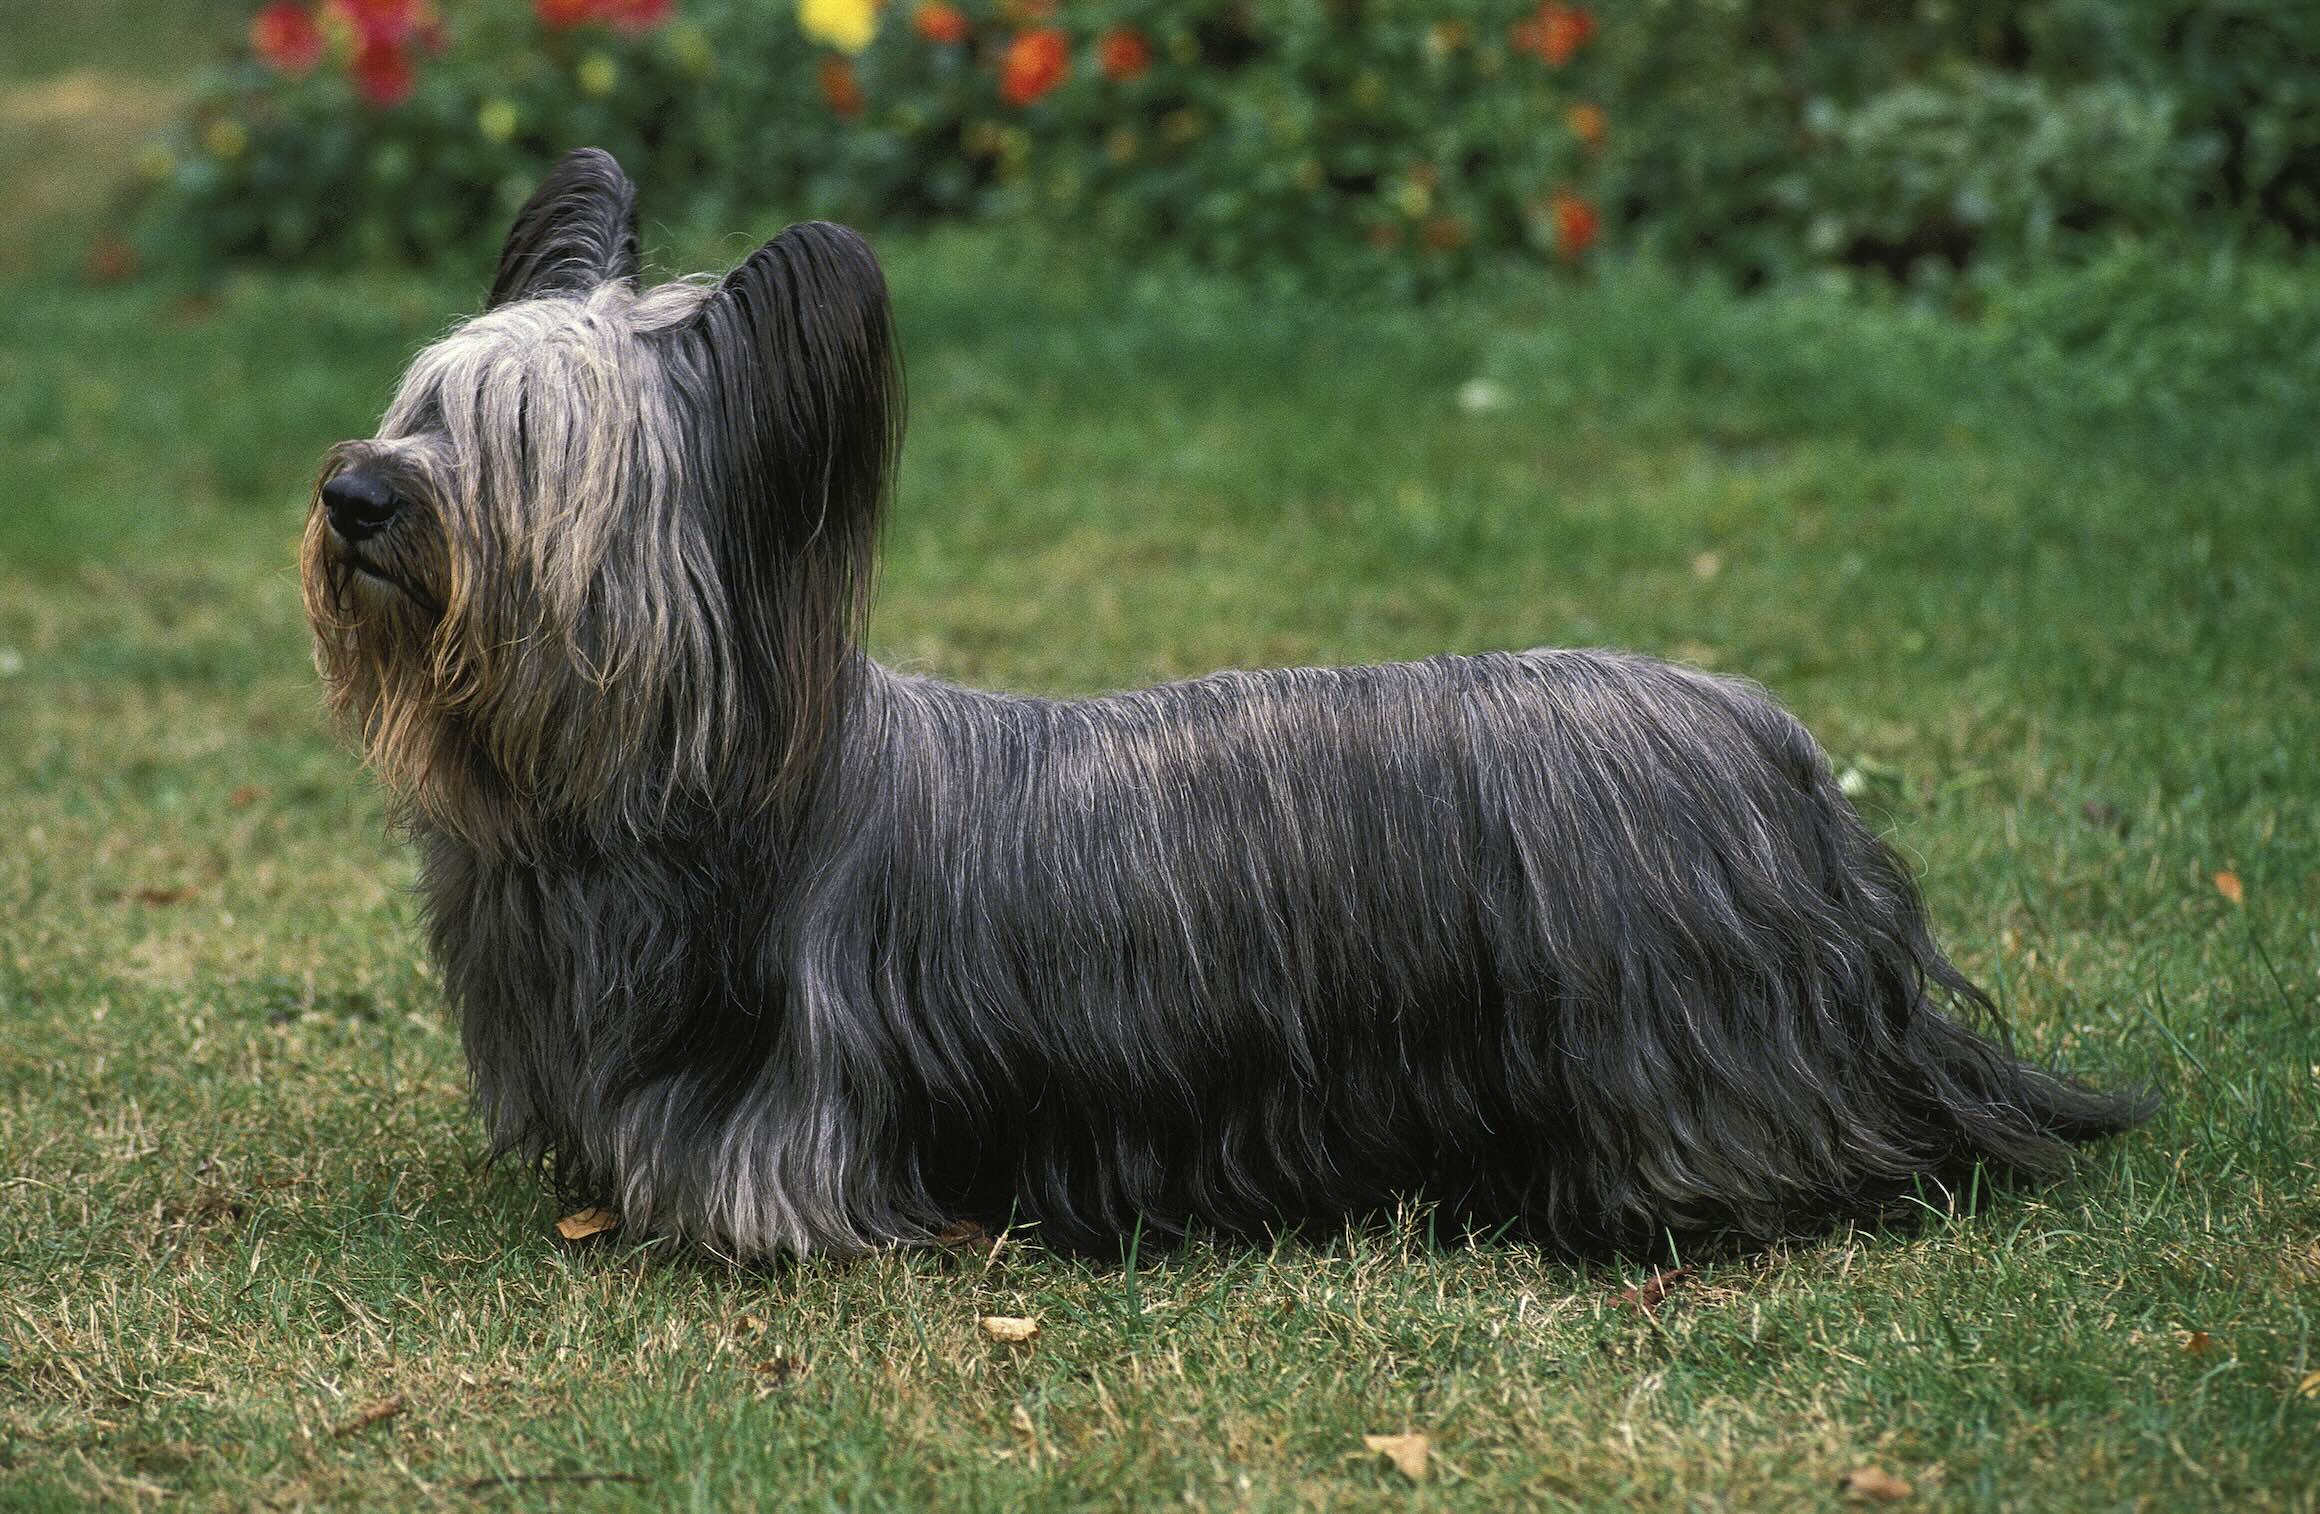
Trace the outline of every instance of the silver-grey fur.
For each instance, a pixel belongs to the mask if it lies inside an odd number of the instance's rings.
[[[860,239],[832,226],[793,227],[725,279],[638,289],[633,191],[606,156],[569,156],[516,223],[487,311],[417,358],[375,438],[333,450],[309,525],[304,573],[325,681],[416,835],[432,939],[495,1148],[551,1161],[565,1187],[616,1203],[629,1221],[747,1257],[858,1250],[1011,1219],[1071,1248],[1203,1225],[1234,1233],[1366,1211],[1407,1193],[1570,1249],[1654,1247],[1670,1235],[1773,1236],[1876,1210],[1919,1182],[1979,1163],[2042,1172],[2143,1109],[2017,1059],[1980,1021],[1988,1004],[1937,950],[1906,868],[1852,814],[1809,735],[1756,686],[1613,652],[1537,651],[1370,667],[1228,674],[1090,701],[1008,697],[895,674],[858,650],[876,528],[899,442],[901,394],[882,279]]]

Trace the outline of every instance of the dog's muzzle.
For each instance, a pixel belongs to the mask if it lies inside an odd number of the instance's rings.
[[[350,468],[331,477],[320,489],[325,514],[334,532],[347,544],[359,543],[383,531],[402,510],[402,502],[386,482],[374,474]]]

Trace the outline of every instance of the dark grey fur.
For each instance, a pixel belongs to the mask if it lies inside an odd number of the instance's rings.
[[[636,289],[632,190],[603,155],[574,154],[517,222],[488,313],[418,361],[378,440],[340,448],[328,469],[392,477],[405,502],[394,526],[357,548],[315,513],[306,568],[323,670],[418,836],[431,932],[496,1148],[537,1158],[631,1220],[745,1257],[859,1249],[1014,1219],[1071,1248],[1205,1225],[1236,1233],[1376,1209],[1407,1193],[1570,1249],[1651,1248],[1670,1234],[1772,1237],[1864,1212],[1975,1162],[2042,1173],[2143,1110],[2020,1060],[1975,1023],[1988,1003],[1938,952],[1905,867],[1855,818],[1808,734],[1757,687],[1614,652],[1547,651],[1214,677],[1091,701],[1015,698],[894,674],[857,651],[875,530],[900,436],[900,386],[876,262],[850,232],[794,227],[724,281]]]

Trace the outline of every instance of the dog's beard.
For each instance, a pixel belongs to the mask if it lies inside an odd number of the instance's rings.
[[[317,508],[309,517],[301,549],[302,590],[329,707],[394,793],[420,817],[446,822],[467,811],[476,776],[471,741],[444,695],[448,674],[457,659],[440,576],[429,571],[424,550],[408,544],[353,547],[337,538]]]

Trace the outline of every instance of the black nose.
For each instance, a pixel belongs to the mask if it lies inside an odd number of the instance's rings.
[[[336,533],[350,543],[365,540],[385,528],[401,509],[401,502],[387,484],[375,475],[350,468],[333,476],[322,485],[321,496],[328,519]]]

